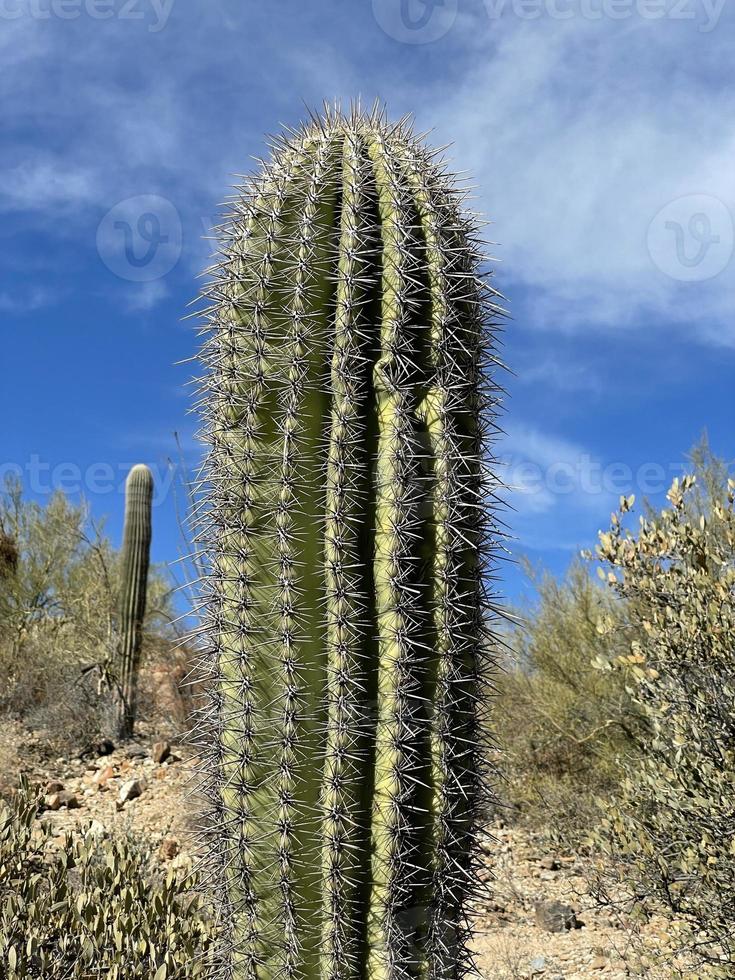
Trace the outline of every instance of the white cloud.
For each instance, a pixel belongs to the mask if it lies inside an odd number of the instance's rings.
[[[731,299],[735,257],[717,276],[693,283],[676,282],[652,260],[647,244],[649,226],[666,204],[688,195],[710,195],[735,214],[735,139],[726,123],[735,113],[735,90],[721,84],[731,58],[732,19],[726,10],[711,33],[701,33],[702,20],[585,18],[524,20],[517,16],[488,17],[487,2],[462,3],[456,25],[435,45],[396,47],[370,18],[334,19],[330,31],[321,30],[319,13],[309,10],[238,10],[217,2],[193,17],[178,5],[164,31],[151,35],[133,21],[8,20],[0,44],[6,80],[0,79],[3,114],[11,124],[35,125],[55,152],[27,160],[27,146],[10,144],[9,165],[0,188],[0,208],[40,210],[91,205],[103,211],[127,196],[162,193],[179,207],[185,226],[185,260],[192,269],[202,265],[207,249],[199,245],[202,223],[226,193],[230,173],[250,169],[249,154],[263,151],[261,102],[275,115],[263,128],[277,129],[281,114],[291,123],[304,114],[301,99],[317,107],[321,98],[383,96],[393,115],[414,109],[421,129],[434,127],[433,142],[454,141],[453,159],[477,179],[477,204],[494,222],[487,234],[499,243],[499,286],[512,298],[519,284],[531,288],[535,300],[525,322],[557,332],[639,326],[642,321],[669,321],[706,343],[735,345],[735,324]],[[47,64],[64,63],[58,91],[38,100],[48,85]],[[675,229],[660,232],[675,250]],[[122,81],[140,61],[133,86]],[[67,143],[57,135],[74,131]],[[257,73],[267,59],[268,74]]]
[[[9,211],[19,210],[41,212],[80,205],[89,205],[95,198],[98,191],[96,175],[88,168],[75,168],[51,159],[33,159],[12,168],[6,172],[0,185],[0,208]]]
[[[32,287],[23,293],[0,292],[0,311],[11,314],[20,314],[33,311],[49,305],[59,299],[58,293],[38,287]]]
[[[503,479],[509,484],[516,509],[523,515],[545,513],[569,503],[575,507],[600,511],[600,494],[607,498],[600,461],[581,445],[520,423],[511,423],[506,429],[506,437],[497,445],[497,452],[504,466]]]
[[[169,294],[168,288],[161,279],[140,283],[126,283],[124,302],[129,311],[146,311],[151,309]]]
[[[449,89],[438,105],[424,106],[420,118],[438,118],[440,134],[456,141],[451,155],[474,172],[481,191],[478,203],[494,222],[489,235],[501,244],[500,286],[512,294],[511,279],[536,288],[539,298],[532,321],[556,330],[595,326],[622,327],[639,322],[642,316],[678,322],[706,341],[735,344],[735,322],[731,297],[735,262],[726,234],[722,246],[730,263],[717,277],[694,283],[679,283],[654,263],[647,246],[649,226],[666,204],[688,195],[706,195],[725,204],[735,218],[735,139],[725,121],[735,112],[735,91],[713,83],[696,59],[706,58],[714,78],[731,32],[702,36],[692,24],[637,21],[630,23],[543,20],[530,24],[509,18],[493,23],[478,15],[472,19],[472,40],[466,39],[468,69],[459,85]],[[676,260],[674,228],[661,232],[670,235],[672,260]],[[697,240],[685,241],[687,252],[696,256]],[[682,230],[688,234],[686,208],[681,213]]]
[[[506,435],[495,448],[502,464],[501,477],[509,486],[508,499],[512,509],[507,518],[512,534],[527,547],[542,549],[574,550],[594,540],[597,531],[615,505],[621,492],[630,492],[630,481],[634,479],[634,474],[618,470],[617,465],[608,463],[582,445],[518,421],[506,426]]]

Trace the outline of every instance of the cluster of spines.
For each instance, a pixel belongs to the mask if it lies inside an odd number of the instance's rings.
[[[221,866],[228,929],[225,976],[254,978],[461,977],[469,967],[467,916],[476,883],[472,844],[485,794],[482,727],[488,635],[494,622],[490,575],[500,533],[491,515],[495,490],[484,478],[499,392],[487,365],[496,366],[491,334],[499,315],[492,290],[479,274],[480,245],[450,179],[403,122],[391,127],[378,111],[369,116],[333,112],[277,142],[273,161],[234,202],[211,283],[204,400],[210,451],[199,523],[211,571],[202,597],[205,655],[212,678],[212,704],[200,738],[209,755],[210,835]],[[322,554],[305,552],[310,525],[321,529]],[[314,415],[323,427],[318,460],[314,448]],[[320,595],[314,589],[314,561],[320,563]],[[315,641],[321,643],[325,659],[314,662]],[[321,788],[314,798],[314,761]]]

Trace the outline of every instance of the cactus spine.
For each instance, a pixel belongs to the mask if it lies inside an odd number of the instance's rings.
[[[118,610],[118,658],[116,674],[117,686],[115,727],[118,737],[124,739],[132,737],[136,714],[137,685],[142,635],[142,627],[145,614],[152,528],[151,511],[152,507],[153,477],[147,465],[139,464],[132,468],[126,480],[126,495],[121,566],[122,570]]]
[[[328,110],[324,117],[275,141],[273,158],[234,198],[208,289],[203,403],[209,454],[199,516],[200,534],[210,567],[202,599],[205,662],[212,672],[212,705],[200,737],[208,761],[209,832],[226,910],[223,975],[237,980],[462,977],[470,967],[468,915],[477,889],[475,835],[488,791],[482,740],[488,634],[494,622],[486,572],[497,540],[488,472],[489,436],[500,391],[490,379],[497,295],[480,272],[480,241],[454,182],[405,122],[390,126],[379,110],[367,115]]]

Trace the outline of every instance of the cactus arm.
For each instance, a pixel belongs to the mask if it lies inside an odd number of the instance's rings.
[[[152,527],[151,516],[153,477],[147,466],[140,464],[132,468],[126,481],[126,500],[121,561],[122,574],[119,604],[119,663],[118,678],[119,688],[116,709],[116,725],[118,737],[125,739],[132,736],[135,720],[143,621],[145,616]]]

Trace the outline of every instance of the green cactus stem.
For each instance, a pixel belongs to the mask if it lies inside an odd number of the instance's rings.
[[[117,691],[115,707],[115,727],[118,738],[125,739],[132,737],[136,716],[136,704],[143,622],[145,616],[152,527],[152,500],[154,484],[151,472],[147,466],[140,464],[131,469],[126,481],[126,495],[121,566],[121,580],[118,611],[118,645],[116,671]]]
[[[478,888],[476,836],[488,796],[485,709],[496,611],[490,586],[499,537],[491,443],[501,391],[496,382],[495,330],[502,315],[483,270],[480,234],[451,175],[404,121],[391,126],[380,110],[346,115],[331,109],[304,128],[275,139],[272,159],[237,193],[220,237],[220,256],[206,291],[207,317],[202,400],[209,451],[198,518],[207,571],[202,598],[203,661],[211,673],[211,707],[199,735],[207,760],[208,827],[225,913],[222,975],[235,980],[396,980],[403,977],[460,978],[470,970],[470,916]]]

